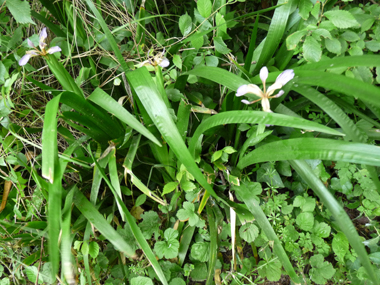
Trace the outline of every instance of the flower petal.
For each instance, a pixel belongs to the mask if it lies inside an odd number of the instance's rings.
[[[277,98],[281,97],[284,93],[283,89],[282,91],[281,89],[278,94],[273,96],[272,98]]]
[[[277,78],[274,84],[269,87],[267,91],[267,96],[271,96],[274,92],[276,90],[281,88],[287,83],[294,78],[294,71],[290,69],[288,69],[281,73]]]
[[[29,60],[32,56],[32,54],[26,54],[18,61],[20,62],[18,62],[20,66],[23,66],[27,64]]]
[[[276,80],[276,83],[279,83],[283,86],[288,82],[293,79],[295,75],[293,70],[291,69],[287,69],[289,70],[286,70],[279,75]]]
[[[41,49],[44,49],[46,46],[45,39],[46,41],[47,35],[46,27],[42,29],[39,35],[39,45]]]
[[[260,78],[263,83],[264,85],[268,77],[268,70],[266,66],[265,66],[261,68],[260,73]]]
[[[62,49],[58,46],[54,46],[54,47],[49,48],[47,52],[47,53],[52,54],[56,52],[60,52],[61,50]]]
[[[241,101],[241,102],[248,105],[253,104],[249,101],[244,99],[242,100]]]
[[[158,65],[164,68],[169,66],[170,63],[169,60],[165,57],[161,59],[161,61]]]
[[[262,91],[257,85],[253,84],[247,84],[249,85],[244,85],[240,86],[237,90],[236,96],[242,96],[248,93],[254,94],[262,98],[263,98],[264,95]]]
[[[270,103],[268,98],[263,98],[261,101],[262,107],[264,112],[273,112],[270,109]]]
[[[35,48],[35,46],[31,40],[29,39],[27,39],[28,46],[32,48]]]

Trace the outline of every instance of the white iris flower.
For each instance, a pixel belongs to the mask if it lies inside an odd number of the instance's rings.
[[[34,48],[34,50],[30,50],[26,52],[26,53],[19,61],[19,65],[22,66],[26,65],[28,61],[29,61],[31,57],[40,56],[44,56],[48,54],[52,54],[56,52],[60,52],[61,50],[60,46],[55,46],[50,48],[46,50],[46,48],[47,44],[45,43],[47,36],[46,28],[43,28],[40,33],[39,36],[39,50],[28,38],[27,42],[29,47]]]
[[[263,91],[257,85],[253,84],[244,85],[240,86],[237,90],[236,96],[242,96],[249,93],[256,95],[260,97],[260,99],[252,101],[245,100],[241,100],[242,103],[247,104],[252,104],[256,102],[261,101],[263,111],[267,112],[271,112],[270,107],[269,98],[277,98],[283,95],[285,91],[280,90],[279,93],[273,96],[271,95],[276,91],[274,90],[280,89],[288,82],[294,78],[294,71],[290,69],[286,70],[279,75],[276,80],[274,84],[273,84],[266,90],[266,81],[268,77],[268,71],[267,67],[263,67],[260,71],[260,78],[263,84]]]
[[[160,53],[153,57],[149,57],[150,51],[148,51],[148,57],[149,59],[139,64],[139,67],[146,66],[162,66],[160,67],[164,68],[168,67],[170,63],[168,59],[164,56],[165,54],[165,48],[164,48],[162,53]]]

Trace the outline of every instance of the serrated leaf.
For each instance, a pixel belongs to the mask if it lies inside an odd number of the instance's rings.
[[[131,279],[131,283],[129,284],[134,285],[153,285],[153,281],[149,278],[148,277],[138,276],[139,277],[135,277]]]
[[[182,61],[180,56],[176,54],[173,56],[173,62],[176,67],[180,69],[182,69]]]
[[[95,259],[98,256],[99,252],[99,245],[94,241],[92,241],[89,245],[89,253],[91,256],[91,257]]]
[[[192,28],[192,20],[190,16],[189,16],[186,11],[186,14],[181,16],[179,20],[179,27],[182,34],[184,36],[188,35],[191,32]]]
[[[307,20],[309,16],[309,14],[313,7],[313,3],[309,0],[300,0],[299,7],[299,15],[305,20]]]
[[[155,243],[154,249],[157,255],[160,259],[164,257],[168,259],[175,258],[178,254],[179,245],[179,241],[177,239],[178,235],[178,231],[175,230],[171,228],[167,228],[164,233],[165,241],[160,241]]]
[[[241,237],[242,238],[249,243],[253,242],[258,236],[259,234],[259,230],[257,226],[251,223],[247,223],[240,227],[239,232],[239,233]]]
[[[198,215],[195,212],[195,205],[189,202],[184,202],[183,205],[183,209],[181,209],[177,212],[177,216],[180,220],[184,221],[188,219],[189,219],[189,224],[190,226],[194,226],[198,223],[199,219]]]
[[[314,225],[314,217],[312,213],[310,212],[303,212],[297,216],[296,221],[297,224],[302,230],[307,231],[311,231]]]
[[[213,162],[217,160],[222,156],[223,152],[223,150],[219,150],[214,153],[213,154],[211,160],[211,162]]]
[[[317,1],[310,13],[311,13],[311,14],[314,18],[319,19],[320,5],[320,1]]]
[[[280,280],[281,276],[281,269],[282,265],[280,261],[277,259],[275,260],[271,260],[271,261],[267,263],[263,261],[260,261],[259,266],[258,272],[261,277],[266,277],[269,281],[273,281],[274,282]]]
[[[338,39],[334,38],[332,39],[326,39],[325,42],[325,46],[329,52],[336,54],[340,54],[341,52],[342,47],[340,41]]]
[[[349,244],[346,236],[341,232],[339,232],[334,236],[332,244],[332,248],[335,254],[337,255],[338,261],[343,262],[344,262],[344,257],[348,252],[349,254]]]
[[[7,7],[15,19],[18,23],[25,24],[30,23],[35,25],[35,23],[31,18],[31,12],[30,5],[28,1],[14,0],[8,0],[6,3]]]
[[[226,54],[230,52],[230,49],[228,49],[227,45],[226,45],[221,37],[214,37],[214,43],[216,51],[217,51],[222,54]]]
[[[318,236],[319,237],[323,238],[327,238],[330,234],[331,230],[331,227],[327,224],[323,222],[321,223],[320,223],[316,226],[315,226],[313,230],[314,234]]]
[[[26,272],[26,274],[29,280],[30,281],[34,283],[36,282],[37,276],[38,275],[38,284],[42,284],[43,282],[43,280],[41,274],[38,274],[39,270],[38,270],[36,266],[27,266],[25,270]]]
[[[350,12],[342,10],[334,10],[332,11],[328,11],[324,13],[324,17],[325,16],[338,28],[344,29],[352,27],[356,27],[360,25],[359,24]]]
[[[224,16],[219,13],[217,13],[215,18],[217,29],[217,36],[222,36],[226,34],[227,34],[227,27],[226,22],[224,18]]]
[[[89,252],[89,246],[87,242],[83,242],[81,249],[81,251],[83,255],[87,255]]]
[[[341,37],[345,40],[349,42],[354,42],[360,40],[360,38],[358,34],[352,31],[348,30],[346,31],[342,34],[341,33]]]
[[[204,38],[203,35],[202,35],[198,32],[197,31],[193,38],[192,36],[191,43],[191,45],[196,49],[198,49],[203,46],[204,42]]]
[[[196,188],[196,185],[193,183],[189,181],[184,181],[186,182],[181,183],[181,188],[186,192],[191,191]]]
[[[201,262],[206,262],[208,261],[210,256],[209,252],[210,252],[209,248],[210,246],[208,242],[198,242],[194,244],[193,244],[191,248],[191,254],[192,258],[193,258],[200,261]]]
[[[313,281],[317,284],[321,284],[322,285],[326,283],[326,279],[330,279],[334,275],[336,270],[333,268],[332,264],[326,261],[325,263],[323,256],[320,254],[318,254],[313,256],[310,259],[310,263],[313,267],[310,271],[310,276]]]
[[[217,67],[219,63],[219,61],[217,57],[215,56],[206,56],[205,59],[206,65],[209,66]]]
[[[306,35],[308,31],[306,30],[301,30],[303,31],[298,31],[294,33],[287,37],[286,42],[287,48],[288,50],[292,50],[295,49],[302,38],[302,37]]]
[[[373,52],[378,52],[380,49],[380,41],[371,40],[373,41],[365,42],[365,44],[366,48]]]
[[[303,45],[303,52],[304,58],[308,61],[313,62],[317,62],[321,59],[322,53],[321,47],[319,43],[312,37],[306,37],[305,41]]]
[[[164,195],[170,193],[175,190],[179,183],[177,182],[170,182],[168,183],[164,186],[162,195]]]
[[[326,29],[319,29],[321,28],[317,29],[313,31],[313,35],[317,35],[324,38],[328,38],[331,39],[332,37],[330,32]]]
[[[209,17],[211,13],[212,8],[212,4],[210,0],[198,0],[197,4],[197,8],[201,16],[205,18]]]
[[[159,232],[160,220],[158,214],[154,211],[148,211],[141,215],[141,218],[144,220],[138,224],[139,229],[140,228],[145,239],[150,239],[154,233],[157,236]]]
[[[227,146],[223,148],[223,152],[228,153],[226,154],[231,154],[236,152],[236,151],[233,147],[229,146]]]

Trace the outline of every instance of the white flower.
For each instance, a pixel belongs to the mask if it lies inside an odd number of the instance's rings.
[[[267,67],[263,67],[260,71],[260,78],[263,84],[263,91],[257,85],[253,84],[243,85],[239,87],[237,91],[236,96],[242,96],[249,93],[256,95],[260,97],[260,99],[252,101],[251,102],[247,100],[240,101],[245,104],[251,104],[260,101],[262,105],[263,111],[267,112],[271,112],[270,107],[269,98],[277,98],[283,95],[285,91],[280,90],[278,94],[273,96],[272,95],[276,90],[281,88],[288,82],[294,78],[294,71],[290,69],[283,72],[278,76],[274,84],[273,84],[266,90],[266,81],[268,77],[268,71]]]
[[[24,66],[28,62],[31,57],[38,56],[44,56],[48,54],[53,54],[53,53],[61,51],[61,47],[57,46],[52,47],[47,50],[46,49],[47,44],[45,43],[47,36],[46,28],[43,28],[40,33],[39,36],[39,50],[28,38],[27,42],[29,47],[34,48],[34,50],[31,50],[27,51],[25,55],[19,60],[19,64],[20,66]]]
[[[150,51],[148,51],[148,57],[149,59],[139,64],[139,67],[146,66],[160,66],[163,68],[168,67],[170,63],[168,59],[164,56],[165,52],[165,47],[163,51],[163,52],[158,54],[152,58],[150,60],[149,55]]]

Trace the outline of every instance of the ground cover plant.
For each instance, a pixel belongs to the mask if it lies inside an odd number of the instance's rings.
[[[200,0],[196,1],[112,0],[51,1],[47,0],[0,0],[0,195],[0,284],[171,284],[380,284],[380,183],[379,179],[380,151],[378,146],[380,123],[380,6],[374,1],[299,0],[259,1]]]

